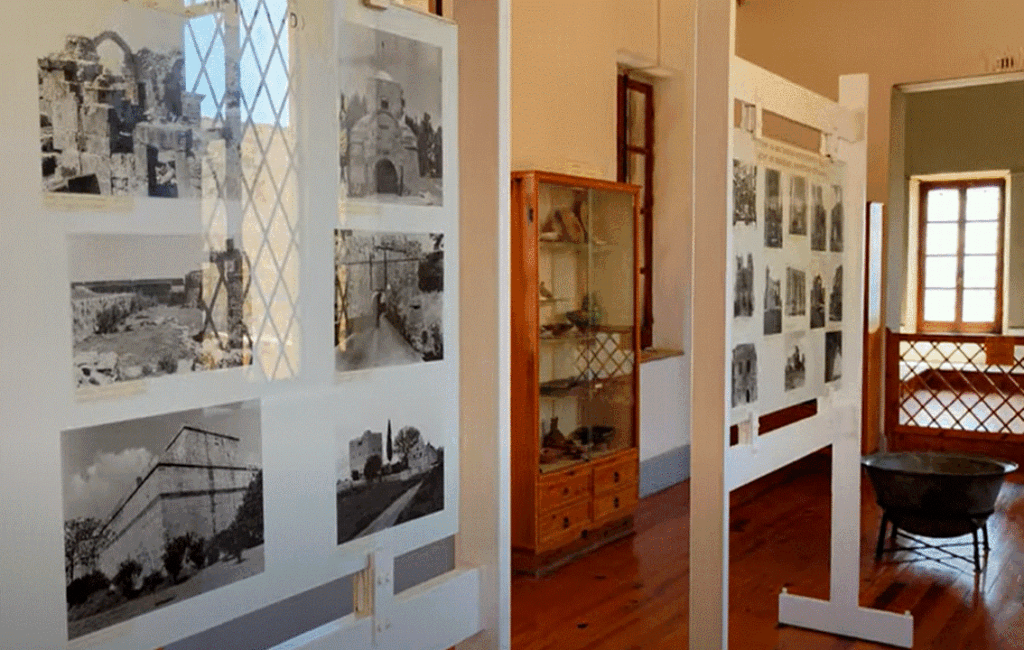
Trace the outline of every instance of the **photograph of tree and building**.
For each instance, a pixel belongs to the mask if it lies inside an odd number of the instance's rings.
[[[351,23],[344,23],[339,34],[340,130],[340,174],[343,196],[417,205],[443,205],[443,169],[441,48],[416,40]]]
[[[444,285],[444,235],[440,233],[418,234],[335,230],[335,327],[336,369],[341,372],[361,369],[442,360],[444,355],[443,301]]]
[[[202,235],[82,235],[68,236],[74,374],[77,387],[81,388],[162,375],[238,367],[251,363],[249,268],[245,255],[228,238],[221,249],[208,251]]]
[[[42,188],[48,192],[166,198],[202,198],[205,185],[218,189],[225,186],[224,160],[237,160],[238,156],[225,155],[226,150],[238,151],[238,98],[216,109],[217,117],[204,115],[204,94],[186,91],[186,58],[182,50],[184,22],[163,12],[136,20],[125,18],[123,30],[110,29],[97,34],[66,34],[62,48],[38,59]],[[232,61],[222,58],[232,50],[220,47],[221,60],[212,57],[197,64],[197,69],[189,72],[192,78],[200,77],[198,65],[207,66],[211,69],[206,75],[215,77],[218,63],[222,70],[232,69]],[[221,162],[211,163],[210,154]],[[217,173],[220,179],[205,178]],[[134,33],[145,34],[145,41]]]
[[[441,433],[436,426],[424,426],[397,419],[383,419],[372,429],[360,429],[346,426],[337,431],[338,454],[336,468],[338,544],[344,543],[429,514],[441,511],[444,507],[444,448],[435,441]]]
[[[250,401],[70,430],[62,432],[64,536],[68,637],[73,639],[263,572],[264,514],[259,401]]]

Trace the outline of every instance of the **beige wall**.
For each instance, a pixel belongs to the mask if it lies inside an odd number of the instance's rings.
[[[692,56],[692,0],[515,0],[512,7],[512,169],[535,169],[591,175],[612,180],[616,179],[616,80],[620,60],[641,59],[665,69],[672,77],[655,79],[656,141],[655,161],[654,340],[655,347],[681,348],[686,337],[688,308],[685,288],[689,274],[690,234],[690,154],[692,77],[685,71],[679,71]]]
[[[890,88],[895,84],[936,79],[953,78],[985,73],[986,52],[1024,45],[1020,29],[1024,16],[1024,2],[1013,0],[750,0],[737,10],[736,54],[828,97],[837,98],[837,76],[849,73],[868,73],[870,77],[868,184],[868,200],[888,202],[888,173]]]
[[[616,179],[617,76],[619,63],[658,67],[665,76],[655,79],[655,117],[653,341],[655,347],[682,349],[690,334],[689,286],[691,247],[692,66],[693,0],[516,0],[512,3],[511,152],[513,170],[538,169]],[[689,354],[642,367],[640,372],[665,381],[642,381],[640,451],[642,461],[688,444]]]

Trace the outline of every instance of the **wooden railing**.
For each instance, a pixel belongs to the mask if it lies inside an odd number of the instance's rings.
[[[885,416],[889,448],[893,450],[923,449],[980,453],[1022,461],[1024,457],[1024,337],[944,334],[910,334],[887,331],[886,347]]]

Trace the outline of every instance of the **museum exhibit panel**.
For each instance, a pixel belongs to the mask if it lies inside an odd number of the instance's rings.
[[[138,648],[372,648],[451,647],[484,630],[481,607],[500,608],[499,577],[482,578],[482,566],[497,562],[484,517],[460,525],[459,509],[479,498],[497,509],[496,491],[461,498],[463,446],[476,461],[498,455],[497,416],[479,406],[472,412],[496,418],[463,441],[460,349],[496,338],[498,315],[464,330],[460,319],[462,195],[498,191],[460,182],[460,102],[497,120],[496,88],[460,99],[459,32],[452,9],[444,16],[396,2],[251,0],[19,0],[18,17],[4,28],[4,122],[16,126],[4,143],[2,242],[5,270],[31,281],[6,284],[0,295],[4,318],[0,402],[10,427],[0,438],[0,479],[5,523],[0,530],[0,647],[111,650]],[[468,17],[468,41],[505,38],[498,17],[508,6],[495,1]],[[509,171],[497,154],[465,147],[478,165]],[[503,64],[495,48],[493,62],[464,69],[466,80],[492,74]],[[455,606],[464,615],[438,624],[433,611]],[[481,227],[499,224],[497,202]],[[293,608],[306,610],[296,628]],[[427,571],[414,562],[433,557]]]
[[[514,570],[538,573],[550,570],[574,556],[631,532],[638,495],[638,281],[637,230],[639,190],[638,186],[539,171],[515,172],[512,177],[512,278],[513,296],[512,319],[512,537]]]

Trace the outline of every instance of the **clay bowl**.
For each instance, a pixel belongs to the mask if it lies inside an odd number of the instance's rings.
[[[573,323],[561,322],[556,322],[543,325],[541,327],[542,334],[554,337],[558,337],[566,333],[573,327]]]

